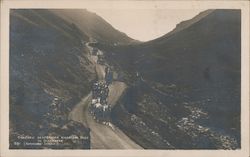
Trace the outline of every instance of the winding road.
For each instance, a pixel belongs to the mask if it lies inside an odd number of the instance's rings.
[[[79,122],[90,128],[91,149],[142,149],[142,147],[141,147],[133,141],[121,131],[121,130],[110,123],[109,126],[107,125],[102,124],[95,121],[89,112],[88,109],[91,103],[92,93],[90,93],[80,101],[73,109],[70,113],[69,115],[69,119]],[[108,102],[112,106],[114,106],[119,99],[126,88],[126,84],[122,82],[116,81],[109,85],[109,89]],[[105,66],[103,65],[97,64],[97,59],[93,56],[89,56],[90,61],[96,66],[96,70],[98,77],[99,81],[100,80],[104,79],[105,71],[104,73]],[[91,48],[87,43],[86,45],[89,49],[91,52]]]

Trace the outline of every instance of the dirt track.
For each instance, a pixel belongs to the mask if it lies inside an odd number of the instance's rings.
[[[134,142],[128,137],[118,128],[114,126],[110,123],[111,126],[106,125],[96,122],[90,114],[89,115],[88,109],[91,103],[91,98],[92,96],[90,92],[86,97],[82,99],[82,101],[77,104],[70,113],[69,115],[69,119],[79,122],[83,124],[91,129],[90,133],[91,139],[91,149],[142,149],[142,147],[141,147]],[[122,82],[115,81],[109,86],[110,92],[109,90],[108,103],[114,106],[126,88],[126,84]],[[104,78],[104,66],[99,64],[97,64],[95,59],[92,59],[92,64],[93,62],[96,66],[96,70],[99,80],[105,79]]]
[[[109,87],[110,93],[109,91],[108,101],[107,99],[108,103],[109,104],[113,107],[122,95],[126,88],[127,87],[125,83],[117,81],[113,82]]]
[[[84,98],[83,98],[81,102],[76,105],[69,115],[69,118],[75,121],[82,123],[91,129],[90,133],[91,139],[91,149],[141,149],[141,147],[134,142],[128,137],[118,128],[114,126],[112,127],[102,124],[96,122],[89,113],[88,110],[91,100],[91,93]],[[114,90],[112,90],[112,93],[114,94],[117,92]],[[111,99],[110,100],[110,101],[114,102],[117,100]],[[120,83],[116,83],[114,84],[118,84]]]

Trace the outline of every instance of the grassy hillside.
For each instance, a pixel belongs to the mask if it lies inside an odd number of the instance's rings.
[[[10,131],[10,148],[16,148],[12,141],[18,141],[17,136],[21,135],[40,136],[57,135],[66,136],[74,134],[78,136],[89,136],[89,129],[82,125],[68,120],[68,114],[72,107],[85,95],[89,93],[91,82],[95,77],[94,68],[86,57],[87,49],[82,42],[88,41],[88,36],[80,31],[75,25],[67,22],[47,10],[21,10],[19,9],[10,11]],[[72,144],[72,139],[65,143],[65,147],[74,148],[90,148],[89,140],[82,143],[78,143]],[[32,146],[20,146],[17,148],[28,148]],[[60,146],[47,146],[49,148],[57,148]],[[37,148],[45,148],[46,146],[40,147]]]
[[[213,11],[207,11],[190,20],[181,28],[183,23],[177,26],[176,30],[158,39],[141,44],[126,46],[117,46],[97,45],[101,48],[106,51],[107,59],[123,73],[124,79],[131,87],[124,96],[120,103],[113,112],[114,123],[124,130],[133,139],[146,148],[206,148],[211,149],[215,148],[228,149],[233,149],[240,148],[240,108],[241,50],[241,15],[239,10],[215,10]]]

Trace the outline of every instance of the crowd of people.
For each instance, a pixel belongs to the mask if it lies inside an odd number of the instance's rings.
[[[106,81],[98,81],[94,83],[92,89],[92,99],[91,103],[90,112],[97,121],[104,122],[108,122],[110,117],[111,108],[109,104],[107,102],[108,95],[109,93],[109,89],[107,84]]]

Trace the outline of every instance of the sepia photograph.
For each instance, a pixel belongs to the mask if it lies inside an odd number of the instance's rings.
[[[233,6],[239,3],[239,7],[208,7],[191,4],[191,7],[167,7],[168,1],[162,1],[158,3],[153,1],[95,1],[88,4],[55,7],[54,3],[46,7],[45,3],[34,7],[19,7],[7,5],[7,19],[6,32],[2,33],[2,20],[1,24],[1,35],[8,35],[4,42],[8,42],[7,49],[1,49],[1,114],[1,141],[4,133],[8,132],[4,137],[8,142],[1,145],[1,149],[6,148],[10,151],[44,151],[48,150],[57,151],[67,150],[72,152],[81,150],[102,151],[116,150],[121,151],[156,151],[163,152],[157,156],[166,156],[165,151],[198,151],[225,151],[224,154],[241,152],[248,153],[249,141],[249,92],[249,27],[249,7],[247,2],[237,3],[231,0]],[[4,68],[9,72],[3,74]],[[4,115],[9,120],[3,120]]]

